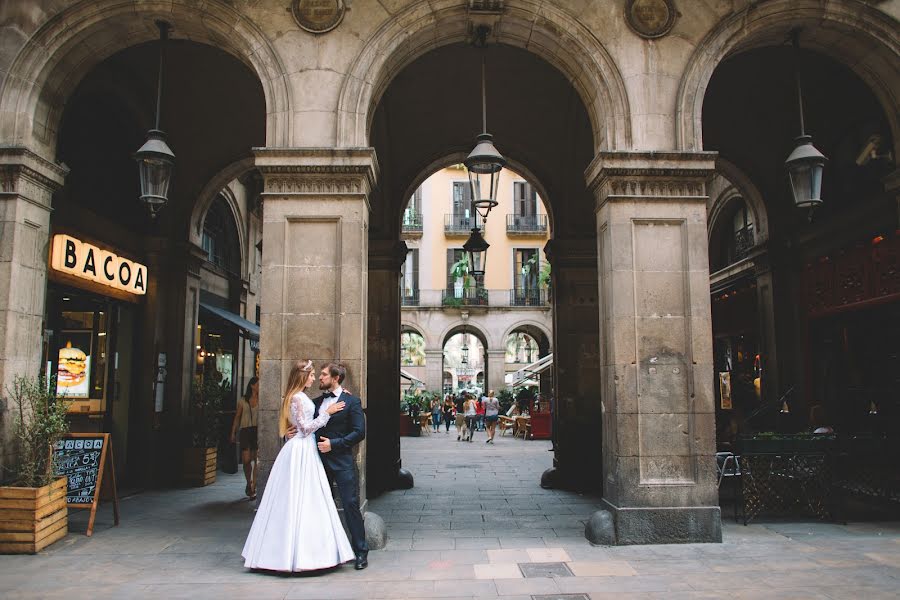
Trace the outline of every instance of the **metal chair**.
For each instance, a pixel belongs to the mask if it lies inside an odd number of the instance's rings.
[[[733,493],[734,515],[735,522],[738,522],[738,505],[740,501],[738,495],[739,479],[742,475],[739,457],[731,452],[717,452],[715,456],[716,460],[717,482],[717,489],[720,489],[723,482],[726,478],[733,481],[732,487]]]

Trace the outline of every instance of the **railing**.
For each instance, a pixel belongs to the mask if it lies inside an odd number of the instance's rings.
[[[468,233],[474,226],[475,221],[474,217],[461,214],[445,214],[444,227],[445,233]]]
[[[460,289],[450,288],[443,290],[442,299],[442,304],[446,306],[488,306],[488,290],[482,287],[471,287]]]
[[[742,259],[748,255],[750,251],[754,246],[754,242],[753,225],[749,225],[739,230],[734,232],[734,260],[737,261]]]
[[[510,289],[510,306],[546,306],[548,302],[547,289]]]
[[[507,233],[547,233],[548,223],[547,215],[529,215],[507,214]]]
[[[418,306],[420,303],[420,294],[419,289],[414,289],[410,290],[401,290],[401,300],[403,306]]]
[[[423,218],[421,213],[412,213],[408,212],[403,214],[402,231],[404,233],[422,233],[423,229]]]

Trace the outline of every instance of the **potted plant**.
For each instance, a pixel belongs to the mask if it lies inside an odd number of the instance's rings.
[[[183,480],[190,485],[203,487],[215,483],[217,467],[217,448],[221,432],[221,411],[223,399],[228,389],[211,377],[207,376],[200,379],[195,379],[192,386],[193,410],[190,432],[190,446],[184,450],[183,471]]]
[[[19,452],[12,485],[0,487],[0,553],[33,554],[64,537],[68,531],[66,495],[66,477],[56,477],[55,456],[51,450],[68,432],[67,405],[64,400],[55,396],[56,384],[52,378],[49,383],[43,378],[17,377],[7,390],[12,402],[15,422],[13,440]]]

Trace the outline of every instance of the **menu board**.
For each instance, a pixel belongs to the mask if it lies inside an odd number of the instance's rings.
[[[68,504],[93,504],[105,441],[105,436],[101,434],[93,438],[66,438],[57,442],[55,451],[57,475],[61,476],[65,475],[68,479],[67,484],[66,499]]]
[[[67,476],[66,502],[70,508],[91,508],[91,514],[86,535],[91,536],[103,479],[105,466],[108,460],[114,504],[115,525],[119,523],[117,494],[115,487],[115,473],[110,445],[110,437],[108,433],[84,434],[74,433],[68,435],[56,443],[54,450],[56,471],[57,476]]]

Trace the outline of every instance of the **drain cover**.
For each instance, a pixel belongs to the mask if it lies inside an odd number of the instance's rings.
[[[572,577],[573,575],[564,562],[551,562],[547,563],[519,563],[518,565],[522,573],[525,578],[543,578],[566,577]]]

